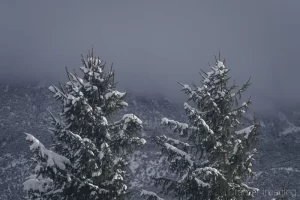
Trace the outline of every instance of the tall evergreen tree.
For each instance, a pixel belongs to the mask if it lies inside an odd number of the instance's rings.
[[[124,199],[127,192],[127,187],[125,183],[125,175],[126,157],[135,150],[135,148],[144,144],[145,140],[139,137],[139,131],[142,127],[142,121],[133,114],[126,114],[120,121],[113,121],[112,114],[128,105],[124,100],[126,93],[119,92],[115,89],[114,72],[112,69],[105,71],[105,64],[98,58],[94,57],[93,50],[86,58],[82,57],[83,66],[80,68],[85,75],[81,79],[74,71],[74,75],[67,70],[67,75],[69,80],[64,86],[59,83],[59,88],[55,86],[50,86],[49,89],[62,104],[61,119],[56,118],[50,111],[52,119],[52,126],[50,130],[54,139],[54,143],[49,150],[34,137],[30,134],[26,133],[26,138],[31,144],[30,148],[34,154],[34,160],[36,164],[33,175],[28,178],[24,183],[24,188],[27,192],[27,198],[34,199],[87,200],[100,200]]]
[[[181,138],[180,140],[173,139],[165,135],[154,137],[156,142],[168,159],[170,163],[170,168],[175,174],[176,178],[164,177],[154,177],[155,185],[161,186],[163,194],[171,195],[173,198],[195,200],[236,200],[241,199],[246,200],[252,198],[257,189],[249,187],[245,183],[246,178],[252,175],[251,167],[253,159],[253,155],[257,152],[254,146],[257,137],[259,125],[254,118],[252,126],[243,128],[242,119],[243,114],[246,112],[251,101],[250,99],[240,105],[241,94],[247,89],[250,84],[249,81],[240,88],[235,85],[229,86],[228,68],[218,58],[215,65],[211,67],[212,71],[206,73],[202,71],[200,74],[202,78],[200,87],[193,85],[193,90],[189,85],[181,84],[183,91],[189,96],[188,100],[192,103],[185,102],[184,107],[189,120],[189,124],[163,118],[162,123],[177,132]],[[148,200],[155,199],[159,199],[158,195],[144,190],[140,196],[148,196]]]

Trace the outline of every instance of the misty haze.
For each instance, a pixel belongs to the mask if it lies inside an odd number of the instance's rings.
[[[200,199],[204,200],[247,199],[300,199],[300,110],[299,67],[300,1],[287,0],[243,1],[158,0],[146,1],[131,0],[125,1],[16,1],[2,0],[0,9],[0,200],[37,199],[72,199],[76,200],[95,199]],[[162,181],[170,187],[168,191],[161,185]],[[236,84],[238,88],[230,89],[231,84]]]

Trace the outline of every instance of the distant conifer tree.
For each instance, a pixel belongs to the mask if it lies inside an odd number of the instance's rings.
[[[216,65],[211,67],[212,71],[206,73],[202,71],[201,73],[202,79],[200,87],[193,85],[193,90],[189,85],[181,84],[183,91],[189,96],[188,100],[192,103],[184,102],[184,108],[189,118],[189,123],[183,123],[165,118],[162,119],[162,124],[170,127],[181,136],[182,140],[176,140],[164,135],[155,137],[156,142],[168,159],[170,163],[170,170],[175,172],[177,178],[163,177],[155,177],[154,179],[157,186],[161,186],[163,194],[171,196],[174,199],[203,200],[245,200],[252,199],[254,193],[258,190],[250,187],[245,184],[246,178],[252,175],[251,168],[254,154],[257,150],[252,146],[257,138],[259,125],[254,118],[252,126],[244,128],[241,122],[243,115],[247,110],[251,100],[246,101],[240,105],[238,101],[246,90],[250,84],[249,81],[239,89],[236,85],[229,86],[228,69],[219,57],[216,61]],[[148,200],[159,199],[157,194],[145,191],[142,191],[141,196],[148,197]]]
[[[53,86],[48,88],[62,104],[61,121],[51,113],[53,127],[49,130],[53,133],[54,143],[50,149],[48,149],[29,133],[26,138],[31,144],[30,148],[34,155],[34,160],[36,164],[33,175],[28,178],[24,183],[24,188],[27,192],[27,199],[80,200],[118,200],[125,199],[127,191],[127,187],[125,183],[125,174],[126,158],[130,154],[139,146],[143,145],[146,141],[139,136],[139,131],[142,127],[142,121],[133,114],[126,114],[120,121],[112,121],[109,116],[128,105],[124,100],[126,93],[118,92],[115,88],[114,71],[111,69],[105,72],[105,63],[94,56],[92,51],[86,58],[82,57],[83,66],[80,68],[84,74],[83,79],[75,73],[66,72],[69,80],[64,86],[60,84],[59,87]]]

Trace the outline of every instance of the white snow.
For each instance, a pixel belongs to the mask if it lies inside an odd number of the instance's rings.
[[[89,57],[88,60],[89,61],[93,62],[91,63],[96,63],[97,65],[101,63],[102,61],[99,59],[95,57]]]
[[[100,150],[99,157],[101,161],[104,156],[104,153],[101,151]]]
[[[146,140],[142,138],[141,140],[140,138],[140,140],[142,144],[142,145],[146,144]]]
[[[124,123],[128,123],[132,121],[136,122],[141,125],[142,125],[142,121],[136,116],[133,114],[127,114],[123,115],[123,118],[122,119],[126,122]]]
[[[252,125],[250,126],[245,128],[241,130],[234,132],[239,135],[240,134],[245,134],[244,138],[247,139],[248,139],[249,135],[253,129],[254,127],[254,125]]]
[[[219,61],[217,63],[218,68],[222,69],[226,67],[225,66],[223,62]]]
[[[101,124],[104,125],[108,125],[108,122],[106,117],[102,116],[101,118],[102,118]]]
[[[233,150],[233,155],[235,155],[236,154],[238,150],[238,146],[240,145],[241,141],[242,140],[237,139]]]
[[[120,105],[127,107],[128,105],[128,103],[124,101],[122,101],[121,100]]]
[[[23,184],[23,189],[26,191],[30,191],[30,190],[42,192],[46,192],[49,188],[49,186],[53,181],[51,179],[47,178],[48,179],[38,178],[34,175],[32,176],[30,176]]]
[[[214,134],[213,130],[211,129],[210,128],[203,119],[199,116],[198,115],[198,120],[199,118],[200,122],[204,127],[210,134]]]
[[[223,146],[221,145],[223,144],[218,141],[216,144],[216,146]]]
[[[300,132],[300,127],[298,127],[292,124],[292,125],[286,128],[282,131],[281,130],[280,135],[286,135],[292,133]]]
[[[85,74],[89,72],[89,70],[84,66],[80,67],[80,68]]]
[[[92,173],[92,177],[99,177],[102,173],[102,169],[100,167],[100,170],[96,172],[94,172]]]
[[[203,173],[204,171],[205,175],[205,176],[209,176],[209,175],[213,174],[217,176],[219,176],[223,179],[226,180],[226,179],[220,171],[215,168],[211,167],[205,167],[203,168],[198,168],[193,172],[196,173]]]
[[[187,89],[187,90],[191,91],[191,89],[189,85],[185,84],[183,85],[183,89]]]
[[[184,109],[189,111],[189,115],[198,114],[200,115],[205,113],[206,112],[202,112],[198,110],[197,109],[192,107],[186,102],[184,104]]]
[[[177,145],[181,144],[187,147],[191,147],[190,146],[188,143],[182,142],[179,140],[178,140],[164,136],[167,140],[172,142]]]
[[[264,172],[262,171],[256,171],[258,172],[254,172],[254,179],[256,179],[261,176]]]
[[[120,137],[120,138],[124,138],[124,130],[122,128],[118,133]]]
[[[223,91],[218,91],[218,95],[219,93],[221,97],[224,97],[225,96],[225,92]]]
[[[300,170],[290,167],[282,167],[278,168],[273,168],[270,170],[275,171],[285,171],[289,173],[290,172],[295,172],[299,173],[300,171]]]
[[[199,179],[195,177],[195,180],[199,186],[204,187],[210,187],[210,184],[206,183]]]
[[[51,92],[56,93],[56,87],[55,86],[51,86],[48,88]]]
[[[264,128],[266,127],[265,123],[262,121],[260,121],[260,126]]]
[[[183,134],[183,130],[189,129],[187,128],[189,127],[188,124],[184,123],[180,123],[180,122],[174,120],[170,120],[170,119],[163,117],[165,118],[162,118],[161,124],[169,125],[173,125],[175,130],[176,129],[178,128],[181,129],[181,134],[180,132],[181,136]]]
[[[108,99],[112,97],[112,96],[116,96],[117,98],[121,98],[127,93],[123,93],[116,91],[111,91],[113,92],[109,92],[105,94],[105,99]]]
[[[288,126],[285,128],[283,128],[285,129],[278,134],[282,135],[286,135],[292,133],[300,132],[300,127],[296,126],[288,120],[286,116],[283,113],[279,112],[278,115],[279,119],[284,122],[286,122]]]

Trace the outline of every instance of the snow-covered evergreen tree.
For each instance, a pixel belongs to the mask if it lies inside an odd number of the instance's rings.
[[[139,137],[139,131],[142,127],[142,122],[139,118],[132,114],[125,114],[122,119],[118,121],[113,120],[112,114],[128,105],[124,100],[126,93],[119,92],[115,89],[114,72],[112,68],[106,72],[105,65],[99,58],[94,57],[93,51],[87,55],[87,59],[82,58],[83,65],[81,68],[85,76],[81,79],[74,71],[74,75],[67,70],[67,75],[69,80],[64,86],[60,84],[59,88],[55,86],[50,86],[49,89],[54,95],[54,97],[62,103],[62,111],[60,119],[55,117],[50,111],[52,119],[52,126],[50,130],[54,139],[54,143],[49,150],[33,136],[27,133],[26,139],[31,143],[30,149],[34,154],[34,160],[36,164],[33,175],[28,178],[24,183],[24,188],[27,192],[27,198],[31,199],[90,200],[102,199],[100,200],[124,199],[127,192],[127,187],[125,183],[126,174],[125,169],[127,156],[131,153],[139,146],[144,144],[145,140]]]
[[[257,189],[247,186],[245,183],[246,178],[252,175],[251,167],[254,155],[256,152],[254,145],[257,138],[259,125],[254,118],[252,126],[244,128],[241,122],[243,114],[246,112],[251,101],[250,99],[242,104],[238,103],[241,98],[241,94],[245,91],[250,84],[249,81],[239,89],[236,85],[229,86],[228,68],[218,58],[215,65],[211,67],[212,71],[206,73],[202,71],[202,78],[200,87],[193,85],[193,90],[189,85],[179,84],[184,88],[182,89],[189,97],[189,102],[184,102],[184,108],[188,116],[189,123],[183,123],[165,118],[162,119],[162,124],[168,126],[178,133],[182,139],[179,140],[173,139],[164,135],[155,137],[156,142],[167,157],[170,163],[170,168],[174,173],[176,178],[164,177],[155,177],[154,180],[157,186],[161,187],[163,193],[172,196],[173,198],[195,200],[226,200],[251,199]],[[148,196],[148,200],[153,199],[159,199],[156,194],[149,192],[143,192],[140,196]]]

